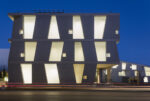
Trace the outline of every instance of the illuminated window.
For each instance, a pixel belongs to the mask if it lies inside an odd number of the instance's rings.
[[[54,16],[51,16],[51,18],[49,30],[48,39],[60,39],[58,27],[57,23],[56,16],[52,15]]]
[[[34,61],[36,48],[37,46],[37,42],[25,42],[25,61]]]
[[[84,64],[74,64],[74,70],[76,81],[76,83],[82,83],[82,80],[84,68]]]
[[[75,42],[75,61],[84,61],[84,56],[81,42]]]
[[[36,17],[35,15],[25,15],[24,18],[24,39],[32,39],[33,37],[34,30]]]
[[[137,70],[137,65],[132,64],[130,68],[132,68],[132,70]]]
[[[145,72],[150,72],[150,67],[146,67],[146,65],[144,68]]]
[[[106,61],[106,42],[95,42],[95,45],[97,57],[97,61]]]
[[[32,84],[32,64],[21,64],[21,68],[23,80],[24,85],[25,84]]]
[[[63,53],[62,57],[66,57],[67,56],[66,53]]]
[[[118,66],[119,65],[116,65],[112,67],[112,68],[116,69]]]
[[[64,42],[52,42],[52,44],[50,54],[49,61],[61,61],[61,59],[63,47]]]
[[[84,39],[83,29],[82,28],[82,24],[80,16],[76,16],[78,15],[74,16],[73,17],[73,39]]]
[[[106,16],[94,16],[94,39],[103,39],[105,26],[106,20]]]
[[[134,75],[137,76],[138,76],[138,71],[134,71]]]
[[[126,68],[126,63],[122,63],[122,70],[125,70]]]
[[[118,36],[119,33],[118,29],[117,31],[116,29],[115,34],[117,34]]]
[[[20,57],[24,57],[24,53],[20,53]]]
[[[23,30],[21,29],[19,32],[19,34],[23,35],[21,34],[23,34]]]
[[[150,76],[150,67],[145,67],[147,66],[144,67],[145,73],[146,76]]]
[[[50,83],[48,84],[53,83],[60,83],[58,71],[57,66],[57,64],[45,64],[45,69],[46,73],[47,83]]]
[[[87,75],[85,75],[84,74],[83,79],[87,79]]]
[[[119,74],[117,75],[122,76],[126,76],[125,71],[121,71],[123,72],[118,72]]]
[[[143,79],[144,83],[148,83],[149,81],[148,82],[148,77],[144,77]]]
[[[70,28],[68,32],[69,34],[73,34],[73,32]]]
[[[111,57],[110,53],[108,53],[107,52],[106,57]]]
[[[150,76],[150,72],[145,72],[145,76]]]

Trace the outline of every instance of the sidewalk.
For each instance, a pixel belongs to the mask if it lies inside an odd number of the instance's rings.
[[[112,86],[104,87],[100,86],[102,87],[99,87],[95,86],[97,87],[91,86],[68,86],[64,85],[66,86],[52,86],[42,87],[44,86],[36,87],[28,87],[30,86],[26,87],[28,86],[24,87],[8,87],[5,89],[3,90],[63,90],[80,91],[78,90],[83,91],[143,91],[150,92],[150,86]]]

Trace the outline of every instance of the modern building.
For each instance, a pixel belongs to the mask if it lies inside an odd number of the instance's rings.
[[[111,80],[112,82],[116,82],[119,83],[117,82],[124,83],[150,83],[150,66],[145,65],[137,64],[126,62],[120,62],[120,64],[118,65],[113,66],[111,72]]]
[[[110,82],[111,78],[111,67],[120,63],[117,48],[117,44],[119,40],[120,15],[113,13],[78,13],[9,13],[9,17],[13,20],[13,25],[12,36],[9,40],[11,44],[8,65],[9,83],[36,84],[89,84],[105,82]],[[102,74],[107,70],[107,75],[105,78]]]

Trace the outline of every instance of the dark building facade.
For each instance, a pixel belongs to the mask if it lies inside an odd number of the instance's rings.
[[[150,66],[138,64],[127,62],[121,61],[119,65],[116,65],[112,67],[111,72],[111,82],[115,82],[126,83],[136,83],[141,84],[150,83]]]
[[[110,74],[111,67],[120,63],[117,48],[117,44],[119,40],[120,15],[118,14],[108,13],[104,14],[98,13],[93,14],[91,13],[81,13],[83,14],[77,13],[9,13],[9,17],[13,20],[13,27],[12,36],[10,40],[11,44],[8,65],[9,83],[35,84],[89,84],[105,82],[110,82],[111,77]],[[107,70],[107,75],[103,78],[103,72]],[[106,77],[106,81],[102,80]]]

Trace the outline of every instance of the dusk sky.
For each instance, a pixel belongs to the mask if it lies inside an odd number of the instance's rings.
[[[67,12],[83,12],[90,13],[94,12],[101,13],[110,13],[108,12],[116,13],[120,13],[120,41],[118,45],[118,48],[120,60],[139,64],[143,64],[150,65],[150,0],[4,0],[0,2],[0,48],[8,48],[11,46],[8,42],[8,38],[11,38],[12,26],[12,22],[8,17],[8,13],[15,12],[29,12],[33,10],[37,10],[42,9],[40,10],[45,10],[50,9],[48,10],[55,9],[61,10],[64,9],[66,13]]]

